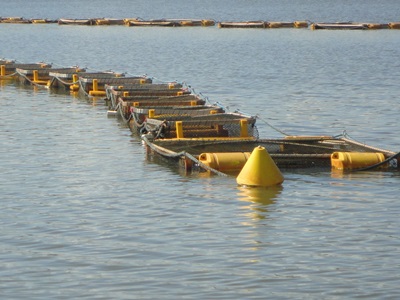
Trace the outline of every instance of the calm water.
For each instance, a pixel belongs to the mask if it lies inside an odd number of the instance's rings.
[[[399,299],[400,267],[399,205],[398,200],[400,176],[398,172],[369,172],[348,174],[314,171],[284,172],[285,182],[281,188],[249,189],[237,187],[235,179],[184,174],[173,166],[147,158],[142,144],[117,119],[107,118],[105,104],[3,82],[0,86],[0,192],[1,197],[0,222],[0,295],[2,299],[347,299]],[[25,62],[45,61],[64,66],[78,65],[93,70],[111,70],[133,74],[147,74],[161,80],[185,82],[214,101],[261,117],[258,126],[261,137],[280,136],[264,122],[292,134],[340,134],[344,130],[358,140],[395,151],[400,151],[398,129],[400,61],[400,30],[358,31],[312,31],[308,29],[234,30],[211,28],[166,28],[88,27],[0,24],[0,56]],[[301,1],[208,1],[143,1],[70,1],[66,4],[42,1],[14,1],[2,7],[1,15],[31,18],[133,17],[154,18],[211,18],[217,20],[292,20],[385,22],[399,21],[400,5],[397,1]]]

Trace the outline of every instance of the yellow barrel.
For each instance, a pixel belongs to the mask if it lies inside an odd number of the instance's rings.
[[[247,161],[251,153],[247,152],[229,152],[225,153],[202,153],[199,157],[199,161],[208,166],[214,169],[218,170],[222,172],[227,171],[240,171],[243,167]]]
[[[6,66],[5,65],[1,65],[0,74],[0,76],[6,76]]]
[[[336,169],[342,170],[347,169],[354,169],[367,167],[384,161],[385,157],[383,153],[377,153],[379,152],[374,153],[352,152],[334,152],[331,156],[331,166]]]

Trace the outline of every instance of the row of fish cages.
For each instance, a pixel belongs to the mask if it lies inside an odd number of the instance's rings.
[[[45,19],[28,19],[21,17],[10,17],[0,18],[0,23],[31,24],[37,24],[56,23],[60,25],[112,25],[141,26],[175,27],[190,26],[200,26],[207,27],[216,26],[219,28],[280,28],[309,28],[312,30],[324,29],[339,30],[357,30],[380,29],[400,29],[400,22],[377,23],[359,22],[312,22],[307,20],[303,21],[284,22],[278,21],[265,21],[261,20],[249,21],[217,21],[210,19],[152,19],[146,20],[139,18],[127,18],[123,19],[105,18],[71,19],[59,19],[55,20]]]
[[[53,68],[52,64],[42,63],[23,64],[10,60],[0,60],[0,81],[11,81],[24,85],[52,89],[88,99],[104,100],[108,116],[116,117],[128,127],[132,134],[142,141],[147,150],[147,157],[153,159],[157,157],[180,166],[187,172],[206,172],[219,175],[237,175],[247,162],[253,149],[261,147],[266,149],[274,162],[280,169],[319,168],[334,168],[340,170],[372,166],[381,168],[398,167],[397,158],[400,154],[359,143],[344,136],[285,136],[281,138],[260,138],[257,126],[257,117],[237,111],[229,111],[218,102],[212,103],[208,98],[194,92],[192,88],[176,81],[162,82],[147,76],[128,76],[124,73],[112,72],[91,72],[81,67]]]
[[[56,20],[48,19],[28,19],[21,17],[9,17],[1,18],[0,16],[0,23],[19,24],[50,24],[55,23],[61,25],[90,25],[88,26],[97,25],[115,25],[138,26],[163,26],[167,27],[190,26],[213,26],[217,23],[213,20],[209,19],[154,19],[146,20],[139,18],[126,18],[122,19],[110,18],[97,18],[73,19],[61,18]]]

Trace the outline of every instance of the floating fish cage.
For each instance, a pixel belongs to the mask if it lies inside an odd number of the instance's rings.
[[[48,73],[51,78],[48,84],[49,87],[54,88],[62,88],[66,90],[71,90],[71,86],[75,84],[76,85],[78,85],[78,78],[79,74],[85,73],[87,71],[84,69],[79,68],[75,69],[61,71],[59,70],[52,70]]]
[[[183,91],[183,85],[178,83],[173,82],[169,83],[155,83],[150,82],[150,83],[131,84],[117,85],[110,85],[106,84],[105,87],[108,101],[112,101],[115,108],[118,96],[125,96],[132,95],[131,91],[144,90],[156,90],[154,91],[163,90],[170,90]]]
[[[123,97],[119,96],[115,105],[114,109],[119,111],[122,117],[129,118],[131,114],[131,107],[150,107],[154,108],[159,107],[187,107],[192,106],[192,107],[205,105],[206,101],[198,96],[191,94],[186,95],[171,96],[149,95],[140,95]]]
[[[334,160],[348,153],[354,157],[361,156],[372,156],[373,160],[367,161],[362,158],[356,166],[364,166],[372,165],[376,162],[383,162],[383,159],[390,159],[395,154],[393,152],[368,146],[346,138],[338,138],[326,136],[306,137],[308,136],[288,137],[281,139],[273,139],[207,138],[160,139],[154,139],[143,136],[142,138],[147,147],[148,154],[158,156],[170,161],[177,162],[189,172],[194,167],[210,171],[224,171],[219,164],[223,157],[229,156],[230,166],[235,165],[230,171],[240,171],[249,155],[256,147],[260,146],[265,148],[277,166],[281,169],[302,169],[313,168],[329,170],[334,166]],[[394,165],[398,166],[396,157],[395,160]],[[351,162],[346,168],[352,168]],[[389,163],[381,167],[387,168]],[[377,152],[382,155],[372,154]]]
[[[152,81],[151,79],[143,76],[131,77],[126,77],[104,76],[98,77],[92,76],[88,77],[84,74],[81,76],[79,76],[79,84],[81,89],[86,95],[93,96],[106,96],[106,85],[111,85],[132,84],[151,83]]]
[[[212,105],[198,105],[194,106],[163,106],[157,107],[153,106],[145,107],[140,107],[132,106],[129,113],[125,113],[125,110],[121,109],[120,112],[123,118],[127,118],[129,120],[131,131],[135,132],[141,129],[147,119],[152,119],[166,121],[170,121],[188,119],[197,116],[197,117],[220,113],[224,113],[225,112],[221,107]]]
[[[80,69],[75,67],[71,68],[46,68],[42,67],[40,68],[17,68],[16,71],[19,76],[20,82],[24,83],[25,84],[37,84],[46,85],[50,82],[52,77],[49,72],[79,72]]]
[[[175,120],[171,121],[154,119],[147,118],[140,130],[142,134],[151,134],[153,140],[159,139],[184,138],[220,137],[229,137],[244,138],[251,137],[258,138],[258,131],[255,125],[256,121],[255,117],[246,117],[240,114],[232,113],[221,113],[219,114],[214,114],[186,117],[182,116],[173,118]]]
[[[12,62],[8,63],[5,60],[4,64],[1,64],[1,71],[0,75],[2,76],[17,75],[17,69],[28,70],[35,70],[43,68],[52,68],[51,64],[39,63],[33,63],[29,64],[17,63]]]

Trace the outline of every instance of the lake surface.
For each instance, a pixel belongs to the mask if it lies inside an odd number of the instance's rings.
[[[175,167],[147,157],[141,142],[119,121],[106,115],[107,108],[102,101],[94,102],[55,92],[3,82],[0,86],[0,226],[0,295],[2,299],[351,299],[394,299],[400,296],[399,172],[340,173],[315,170],[283,171],[285,181],[281,188],[247,189],[237,186],[234,177],[187,175]],[[136,28],[121,26],[104,27],[0,24],[1,57],[26,62],[44,61],[57,66],[77,65],[93,70],[110,70],[135,75],[146,74],[158,80],[184,82],[214,102],[258,116],[258,128],[261,137],[281,137],[269,124],[289,134],[336,135],[345,131],[357,141],[400,152],[399,122],[400,30],[336,31],[314,31],[307,29],[220,29],[216,27],[172,28]],[[146,18],[200,18],[224,21],[266,20],[285,21],[305,20],[333,22],[341,21],[382,22],[399,21],[400,5],[397,1],[301,1],[175,1],[69,1],[60,5],[55,1],[18,1],[2,6],[1,15],[31,18],[141,17]]]

